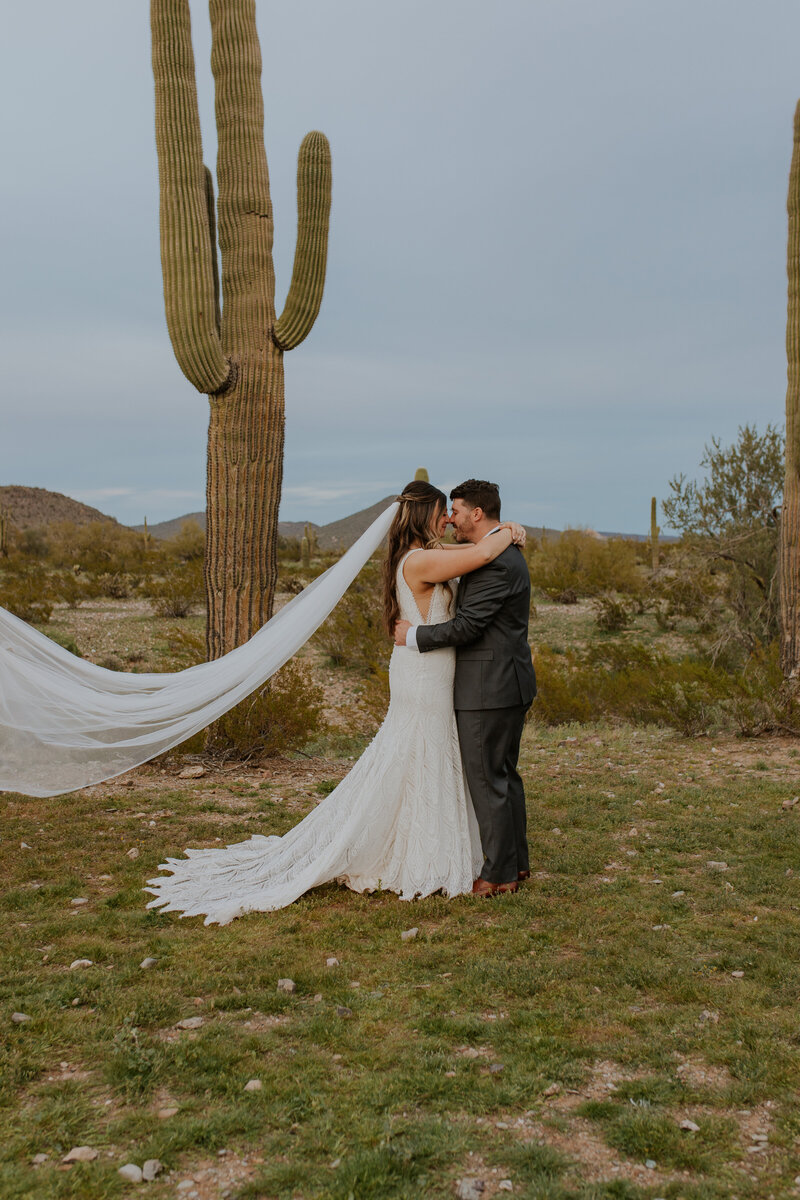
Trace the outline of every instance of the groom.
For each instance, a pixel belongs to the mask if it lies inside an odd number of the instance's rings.
[[[518,881],[529,878],[524,789],[516,767],[525,715],[536,694],[536,682],[527,637],[531,584],[525,559],[516,545],[511,545],[490,563],[463,577],[458,587],[455,616],[445,623],[413,626],[402,620],[395,626],[395,642],[423,652],[447,646],[456,646],[454,701],[463,766],[481,834],[484,862],[479,878],[473,884],[472,894],[485,897],[518,890]],[[500,499],[497,484],[471,479],[451,490],[452,521],[457,541],[476,543],[497,530],[500,516]]]

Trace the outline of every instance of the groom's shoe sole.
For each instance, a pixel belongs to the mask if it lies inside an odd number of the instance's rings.
[[[530,870],[519,871],[517,878],[519,882],[523,882],[529,880],[531,876]]]
[[[479,878],[473,882],[472,893],[473,896],[485,898],[490,898],[500,893],[516,893],[518,889],[518,882],[514,881],[506,883],[496,884]]]

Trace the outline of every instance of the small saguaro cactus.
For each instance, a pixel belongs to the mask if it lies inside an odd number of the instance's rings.
[[[780,525],[779,569],[781,666],[785,678],[796,686],[800,681],[800,101],[794,117],[794,137],[787,202],[788,218],[788,244],[787,259],[788,293],[786,337],[787,365],[785,475]]]
[[[414,476],[414,481],[430,482],[428,471],[425,467],[418,467]]]
[[[8,546],[9,524],[8,519],[4,511],[0,508],[0,557],[8,557]]]
[[[310,569],[311,563],[311,551],[308,538],[304,535],[301,540],[301,561],[303,569]]]
[[[657,523],[657,502],[656,497],[651,497],[651,510],[650,533],[652,564],[653,573],[657,571],[659,566],[659,541],[660,529]]]
[[[297,175],[298,230],[292,277],[283,313],[277,316],[274,301],[273,220],[265,147],[260,47],[256,29],[255,0],[210,0],[211,64],[215,87],[218,199],[215,212],[213,177],[203,161],[188,0],[151,0],[152,54],[156,103],[156,136],[159,170],[161,253],[167,325],[178,365],[192,384],[210,400],[207,460],[207,509],[205,575],[208,614],[207,641],[208,658],[216,658],[249,638],[271,615],[277,572],[277,521],[282,479],[284,436],[284,352],[294,348],[309,334],[320,308],[325,277],[331,190],[331,152],[325,135],[315,131],[306,135],[300,146]],[[218,269],[217,216],[221,265],[221,289]]]
[[[311,523],[306,523],[304,530],[304,535],[308,542],[309,552],[310,559],[311,558],[315,557],[317,548],[316,536],[314,528]]]

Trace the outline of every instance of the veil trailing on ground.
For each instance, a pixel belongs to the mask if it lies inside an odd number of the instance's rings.
[[[334,607],[387,534],[397,508],[396,502],[386,509],[340,559],[285,606],[246,643],[221,658],[174,673],[129,674],[108,670],[78,658],[0,607],[0,788],[32,796],[50,796],[75,790],[115,777],[167,750],[209,725],[268,679],[306,642]]]

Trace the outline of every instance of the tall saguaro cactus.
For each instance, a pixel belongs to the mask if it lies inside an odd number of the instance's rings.
[[[657,523],[657,502],[656,497],[651,497],[651,531],[650,535],[651,549],[651,566],[654,573],[658,570],[659,564],[659,541],[660,529]]]
[[[274,303],[273,221],[265,147],[260,48],[256,29],[255,0],[209,0],[218,151],[217,163],[219,248],[222,266],[220,299],[213,178],[203,162],[188,0],[151,0],[152,54],[156,102],[156,138],[159,168],[161,253],[167,323],[176,359],[187,379],[210,399],[207,475],[206,579],[209,658],[216,658],[247,639],[270,616],[277,574],[277,519],[282,480],[284,433],[284,352],[297,346],[309,333],[319,311],[324,286],[331,191],[330,147],[323,133],[309,132],[300,146],[297,175],[298,231],[292,278],[284,310],[277,318]]]
[[[785,677],[793,682],[800,681],[800,101],[794,117],[794,139],[788,193],[788,244],[787,263],[788,291],[786,339],[787,357],[785,480],[780,526],[779,577],[781,624],[781,665]]]

